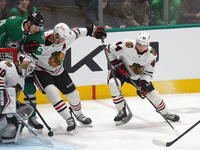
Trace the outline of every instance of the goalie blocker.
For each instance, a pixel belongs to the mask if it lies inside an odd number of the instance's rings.
[[[20,138],[23,127],[21,123],[13,114],[17,113],[19,115],[25,120],[27,120],[32,113],[33,112],[33,108],[28,105],[23,104],[18,101],[16,101],[16,95],[15,88],[5,88],[7,89],[1,88],[0,91],[0,134],[2,143],[18,143],[20,142]]]

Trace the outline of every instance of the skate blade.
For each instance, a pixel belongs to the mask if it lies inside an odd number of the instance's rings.
[[[77,129],[73,129],[75,130],[67,131],[72,135],[74,135],[78,133],[78,130]]]
[[[83,124],[82,122],[78,122],[83,126],[88,127],[92,127],[94,126],[90,123],[91,124]]]
[[[127,123],[120,121],[115,121],[115,125],[118,126],[125,124]]]
[[[38,129],[32,128],[37,134],[42,134],[43,132],[43,130],[42,129]],[[28,130],[31,134],[32,132]]]

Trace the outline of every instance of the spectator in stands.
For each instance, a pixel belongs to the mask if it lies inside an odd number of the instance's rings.
[[[0,0],[0,20],[7,19],[8,16],[6,6],[6,0]]]
[[[153,0],[151,4],[151,11],[153,11],[153,13],[155,25],[165,25],[164,18],[164,1],[162,0]],[[180,4],[180,0],[168,0],[168,24],[171,25],[177,24],[178,18],[179,18]]]
[[[115,10],[114,8],[115,4],[114,2],[110,2],[109,0],[102,0],[103,12],[103,27],[107,28],[105,29],[120,28],[125,28],[125,26],[122,22],[118,14]],[[86,24],[94,24],[100,26],[99,20],[98,17],[99,12],[98,5],[98,0],[94,0],[90,2],[86,8],[87,14],[86,20]]]
[[[122,6],[122,8],[124,15],[127,27],[136,27],[145,26],[149,26],[150,11],[150,7],[148,1],[146,0],[126,0]]]
[[[197,23],[200,23],[200,0],[180,0],[181,4],[180,8],[179,19],[178,23],[181,24]]]
[[[19,0],[19,5],[15,8],[12,9],[10,13],[10,16],[19,16],[23,18],[27,18],[29,13],[31,12],[35,12],[38,10],[30,4],[30,0]]]

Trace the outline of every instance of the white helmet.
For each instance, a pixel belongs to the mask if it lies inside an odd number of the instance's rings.
[[[138,38],[136,40],[137,42],[143,45],[149,45],[150,43],[150,34],[146,32],[141,32],[138,36]]]
[[[66,38],[65,39],[69,36],[70,32],[70,30],[68,26],[69,25],[67,25],[64,23],[58,23],[54,28],[54,36],[56,40],[56,44],[58,40],[62,38]],[[59,34],[59,38],[57,40],[56,38],[55,34],[56,35],[57,32]]]
[[[21,76],[25,78],[26,78],[27,75],[31,74],[34,70],[35,66],[35,62],[30,56],[21,54],[19,57],[19,66],[22,70],[22,72]]]

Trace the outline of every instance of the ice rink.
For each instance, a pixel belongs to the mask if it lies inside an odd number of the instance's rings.
[[[38,105],[38,109],[51,128],[61,126],[61,132],[51,137],[47,136],[48,131],[45,127],[43,134],[40,135],[43,139],[53,141],[54,147],[52,148],[46,147],[25,128],[22,135],[20,145],[10,144],[0,144],[0,149],[5,150],[49,150],[53,149],[60,150],[134,150],[162,150],[166,149],[177,150],[200,150],[200,125],[198,125],[189,132],[170,147],[161,147],[153,144],[151,140],[156,139],[166,142],[169,142],[173,140],[178,136],[175,131],[176,131],[180,134],[184,132],[200,119],[200,93],[195,93],[193,94],[183,94],[161,95],[165,102],[169,111],[178,114],[180,117],[181,121],[176,123],[170,122],[175,130],[172,129],[166,122],[160,114],[156,113],[153,107],[147,99],[141,99],[138,97],[127,97],[125,98],[133,114],[132,118],[128,123],[121,126],[116,126],[113,120],[117,113],[117,112],[111,99],[95,100],[90,100],[82,101],[82,109],[84,114],[92,119],[93,123],[93,127],[88,127],[82,126],[77,122],[79,132],[75,135],[71,135],[65,131],[67,126],[65,119],[64,121],[53,108],[51,104],[46,104]]]

